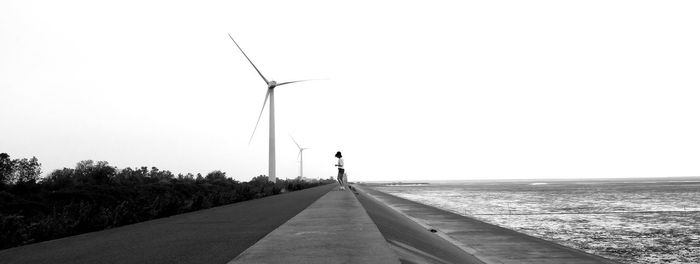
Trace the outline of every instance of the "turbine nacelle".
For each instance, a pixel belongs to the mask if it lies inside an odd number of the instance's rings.
[[[273,80],[270,81],[266,84],[268,85],[268,89],[271,89],[276,87],[277,86],[277,82]]]

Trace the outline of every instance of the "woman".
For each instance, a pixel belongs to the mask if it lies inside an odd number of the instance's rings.
[[[344,173],[345,173],[344,166],[344,160],[342,159],[342,155],[340,151],[338,151],[335,155],[336,158],[338,158],[338,163],[334,166],[338,167],[338,172],[337,179],[340,185],[340,190],[345,190],[345,186],[344,188],[345,183],[343,179]]]

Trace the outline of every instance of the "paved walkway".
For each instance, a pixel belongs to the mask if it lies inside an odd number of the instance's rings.
[[[232,260],[229,264],[240,263],[372,263],[400,263],[397,257],[357,199],[351,191],[339,191],[335,189],[320,198],[306,209],[272,232]]]
[[[509,264],[513,263],[536,264],[557,264],[562,263],[575,264],[618,263],[608,259],[527,235],[508,229],[489,224],[484,222],[404,199],[368,188],[361,188],[361,194],[367,193],[381,202],[387,205],[409,218],[422,225],[427,229],[436,229],[436,234],[453,243],[485,263]]]

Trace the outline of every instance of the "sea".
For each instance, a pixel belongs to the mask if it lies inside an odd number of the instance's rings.
[[[700,263],[700,178],[633,179],[555,180],[479,181],[459,181],[404,183],[389,183],[373,186],[372,188],[407,199],[477,219],[624,263]]]

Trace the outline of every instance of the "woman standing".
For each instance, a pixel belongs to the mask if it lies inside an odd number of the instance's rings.
[[[338,158],[338,163],[334,166],[338,167],[338,172],[337,179],[340,185],[340,190],[345,190],[345,186],[344,188],[345,183],[343,179],[344,173],[345,173],[344,166],[344,160],[342,159],[342,155],[340,151],[338,151],[335,155],[336,158]]]

